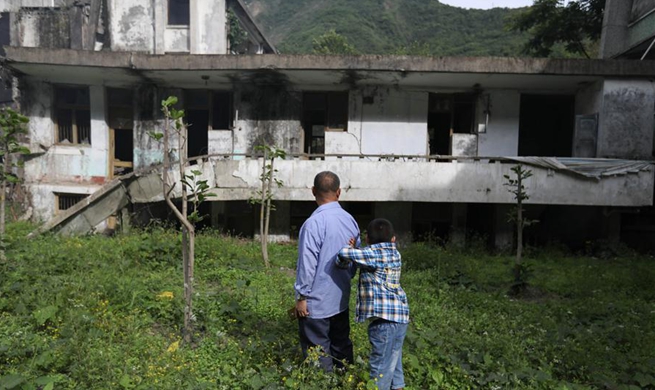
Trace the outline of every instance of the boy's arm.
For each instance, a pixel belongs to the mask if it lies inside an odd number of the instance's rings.
[[[347,258],[342,257],[339,255],[341,252],[337,255],[336,262],[337,267],[345,269],[351,267],[351,263],[349,259]],[[355,238],[350,238],[349,243],[349,247],[345,247],[341,250],[349,248],[354,248],[356,244],[356,242]],[[354,277],[354,273],[353,271],[353,275]]]
[[[345,247],[339,252],[338,259],[344,259],[341,261],[350,261],[359,266],[367,268],[375,268],[377,264],[373,251],[369,248],[355,248]]]

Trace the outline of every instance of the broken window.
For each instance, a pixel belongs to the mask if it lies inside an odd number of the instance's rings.
[[[431,155],[451,155],[451,138],[452,134],[457,133],[469,134],[473,132],[475,120],[475,95],[471,94],[431,94],[429,96],[428,128],[428,132]]]
[[[346,131],[348,119],[348,92],[307,92],[303,94],[303,126],[305,133],[305,152],[312,154],[325,154],[325,131]]]
[[[72,207],[79,202],[89,196],[85,194],[58,193],[55,193],[56,203],[56,212],[66,210]]]
[[[189,0],[168,0],[168,25],[172,25],[187,26],[190,24],[190,4]]]
[[[56,142],[62,144],[78,144],[91,145],[91,128],[90,105],[89,91],[88,87],[55,87],[55,109],[56,133],[57,137]]]
[[[188,157],[206,155],[208,152],[208,130],[230,130],[233,126],[233,101],[232,92],[226,91],[186,90],[184,102],[186,114],[186,121],[189,125],[188,134]]]

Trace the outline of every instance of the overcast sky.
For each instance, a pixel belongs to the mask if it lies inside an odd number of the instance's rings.
[[[489,9],[495,7],[504,7],[513,8],[527,6],[532,5],[533,0],[438,0],[442,3],[464,8],[468,8]]]

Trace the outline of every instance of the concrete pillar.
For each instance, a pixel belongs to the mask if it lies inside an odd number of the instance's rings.
[[[611,248],[617,248],[620,242],[621,232],[621,212],[618,210],[613,210],[609,211],[605,210],[603,213],[604,218],[603,221],[603,236],[607,241]]]
[[[227,54],[227,20],[225,0],[190,0],[190,24],[189,28],[190,38],[190,54]]]
[[[494,215],[493,227],[494,241],[494,247],[501,250],[512,249],[514,242],[514,235],[515,227],[514,223],[508,221],[508,214],[514,206],[510,204],[499,204],[495,206]]]
[[[452,245],[459,246],[464,246],[466,243],[467,217],[467,204],[461,203],[454,203],[452,209],[452,221],[449,240]]]
[[[165,54],[166,50],[165,43],[165,33],[167,25],[167,20],[168,0],[156,0],[154,3],[153,22],[154,28],[154,54]]]
[[[109,142],[109,129],[106,118],[106,96],[104,86],[98,85],[93,85],[89,87],[90,99],[91,133],[91,142],[93,153],[88,157],[91,161],[93,166],[91,171],[87,172],[92,176],[96,176],[109,177],[109,157],[108,155],[110,147]]]
[[[412,240],[411,224],[412,206],[412,202],[375,202],[373,212],[375,218],[384,218],[389,220],[393,224],[397,242],[401,245],[409,244]]]
[[[274,201],[275,210],[271,210],[271,218],[269,226],[269,233],[268,242],[283,242],[290,241],[290,202],[286,201]],[[260,206],[256,205],[254,208],[257,218],[257,223],[255,227],[254,239],[258,240],[260,236],[259,225],[259,210]]]
[[[225,214],[225,203],[220,201],[210,201],[210,221],[212,228],[221,228],[221,221],[225,220],[224,216]]]
[[[628,35],[628,27],[633,0],[606,0],[599,55],[600,58],[610,58],[622,52],[627,49]]]
[[[120,210],[120,227],[122,231],[122,232],[126,234],[130,232],[131,226],[131,217],[129,209],[125,207]]]

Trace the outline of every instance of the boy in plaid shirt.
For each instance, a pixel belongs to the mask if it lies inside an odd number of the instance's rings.
[[[360,269],[356,315],[356,322],[363,322],[369,319],[368,335],[372,348],[370,358],[370,377],[377,380],[377,385],[379,390],[400,389],[405,387],[402,363],[402,348],[409,320],[409,308],[406,295],[400,284],[401,266],[401,256],[396,248],[393,227],[390,221],[383,219],[374,219],[367,227],[367,242],[369,246],[364,248],[353,248],[357,239],[351,238],[349,247],[342,248],[336,260],[338,267],[347,268],[351,262]]]

